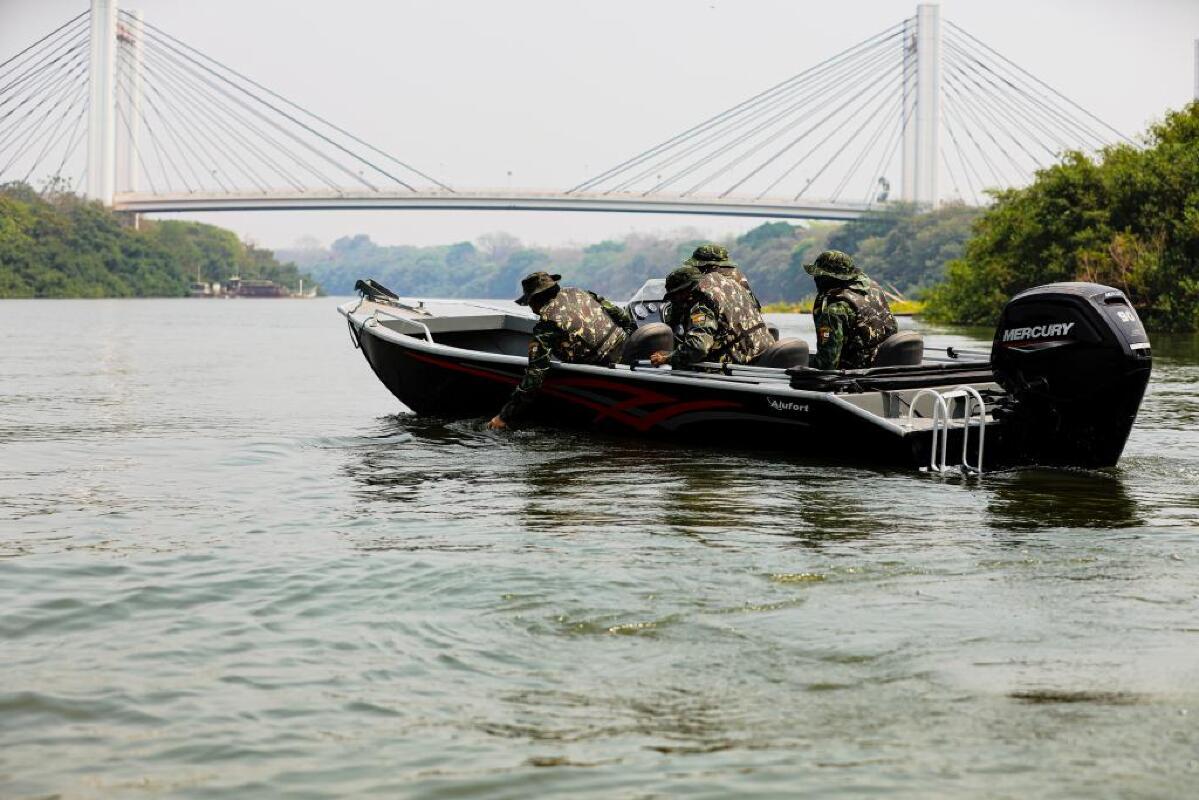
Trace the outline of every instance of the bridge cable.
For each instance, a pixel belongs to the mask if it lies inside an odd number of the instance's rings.
[[[36,132],[44,121],[55,109],[55,104],[68,95],[73,84],[86,74],[86,67],[81,62],[68,71],[62,72],[49,79],[39,91],[37,95],[31,95],[29,99],[40,97],[37,103],[27,109],[23,115],[10,124],[0,137],[0,147],[5,147],[23,134],[29,135]],[[31,128],[25,129],[27,121],[49,102],[49,104],[42,116],[34,122]],[[2,117],[0,121],[16,112],[24,105],[24,101]]]
[[[88,86],[85,82],[76,87],[69,104],[62,107],[58,120],[51,126],[51,131],[45,138],[41,149],[21,182],[28,184],[29,180],[49,151],[61,141],[62,137],[69,130],[66,121],[71,113],[84,97],[88,95]],[[87,107],[85,103],[82,110],[86,111]],[[82,118],[82,113],[76,119]]]
[[[85,105],[77,116],[74,129],[68,138],[67,143],[63,150],[63,155],[53,175],[56,182],[64,180],[62,175],[67,163],[73,156],[80,144],[86,131],[86,127],[81,124],[86,114],[87,106]],[[69,183],[69,188],[73,188]]]
[[[708,165],[721,156],[777,123],[793,115],[831,91],[844,87],[844,83],[866,74],[874,66],[885,61],[887,54],[885,39],[837,63],[823,68],[820,74],[814,73],[809,76],[811,82],[799,83],[771,99],[770,104],[747,114],[747,120],[752,121],[764,113],[772,113],[768,119],[716,149],[666,180],[661,180],[644,194],[658,192],[676,181]],[[737,157],[684,191],[681,196],[688,196],[735,167],[792,128],[788,122],[763,140],[752,146]],[[743,125],[744,121],[726,127],[724,131],[716,130],[709,140],[714,139]],[[807,92],[778,111],[773,110],[783,101],[800,92]]]
[[[872,68],[885,61],[887,55],[886,48],[882,48],[851,68],[830,72],[823,85],[803,88],[811,90],[803,97],[787,106],[764,122],[728,142],[682,171],[650,188],[645,194],[653,193],[665,188],[675,181],[698,170],[778,122],[794,115],[829,92],[845,88],[845,84],[855,85],[870,74]],[[686,190],[681,196],[688,196],[735,167],[793,128],[790,124],[786,124],[742,153],[737,157]]]
[[[183,110],[178,107],[174,109],[183,124],[189,128],[197,138],[197,143],[216,168],[209,170],[220,186],[228,192],[229,188],[219,179],[220,163],[212,154],[209,145],[224,153],[233,162],[236,169],[261,191],[266,192],[267,186],[252,168],[248,168],[237,149],[228,142],[222,143],[218,134],[214,135],[212,130],[220,121],[220,115],[211,113],[209,109],[194,101],[194,97],[181,90],[181,86],[172,83],[168,80],[164,80],[163,88],[168,96],[178,97]]]
[[[0,116],[0,123],[28,103],[43,96],[48,86],[61,78],[64,72],[69,72],[86,63],[87,59],[86,42],[81,42],[58,58],[46,63],[30,77],[28,85],[0,98],[0,109],[18,99],[21,100],[7,112]],[[58,63],[66,58],[66,64]]]
[[[1085,147],[1087,138],[1101,146],[1109,145],[1109,140],[1099,135],[1083,122],[1066,114],[1059,108],[1013,82],[991,66],[967,52],[951,39],[946,41],[947,52],[989,76],[993,83],[1007,86],[1001,93],[1008,97],[1013,105],[1026,108],[1025,115],[1040,122],[1042,130],[1060,142],[1063,150],[1071,148],[1049,124],[1055,125],[1067,139],[1081,140]]]
[[[261,191],[267,191],[266,184],[253,168],[247,164],[231,141],[222,141],[219,133],[214,133],[214,129],[219,126],[222,130],[230,130],[221,113],[215,113],[192,93],[189,86],[163,71],[160,76],[156,66],[143,61],[143,82],[161,81],[164,96],[179,98],[179,105],[171,103],[171,109],[179,120],[191,131],[198,147],[205,153],[212,166],[205,168],[223,190],[231,191],[220,178],[221,173],[228,173],[229,180],[233,180],[233,171],[223,169],[220,161],[213,156],[209,146],[227,155],[238,172],[245,177]]]
[[[986,81],[990,95],[1002,101],[1006,107],[1019,114],[1027,124],[1053,141],[1051,146],[1032,133],[1028,134],[1054,159],[1061,150],[1070,148],[1070,144],[1061,134],[1065,129],[1056,130],[1048,125],[1040,116],[1032,112],[1032,104],[1019,94],[1012,91],[1010,85],[1000,80],[996,74],[987,70],[983,64],[951,42],[947,42],[945,63],[959,72],[970,71],[972,83],[981,80]]]
[[[198,79],[226,96],[233,102],[240,106],[300,145],[372,191],[378,191],[377,187],[368,181],[360,174],[354,172],[334,159],[328,154],[315,147],[264,114],[249,104],[224,90],[220,86],[199,75]],[[153,39],[147,38],[147,42],[152,44],[152,48],[147,48],[148,53],[161,45]],[[257,99],[252,94],[222,78],[226,82],[248,95],[253,99]],[[326,178],[324,181],[335,191],[339,191],[340,187]],[[205,71],[215,75],[219,78],[221,77],[209,69],[200,65]],[[272,106],[260,100],[260,104],[275,110]],[[311,132],[311,129],[301,123],[300,127]],[[166,56],[166,50],[156,53],[160,56]],[[327,137],[317,134],[318,138],[327,141]],[[400,181],[396,180],[407,188],[413,188]],[[306,164],[302,164],[312,172],[312,167]],[[295,156],[291,154],[293,159],[300,163]],[[287,115],[281,115],[295,121]],[[338,149],[346,149],[338,145]],[[194,58],[189,60],[194,62]]]
[[[251,153],[300,192],[305,191],[304,184],[256,145],[235,126],[224,118],[229,117],[238,121],[280,152],[289,155],[301,165],[313,171],[303,160],[297,157],[232,108],[223,104],[208,86],[201,83],[187,83],[187,74],[166,60],[160,60],[147,65],[147,79],[153,70],[161,70],[165,80],[173,79],[191,92],[189,96],[201,104],[206,102],[205,109],[209,110],[209,116],[246,150]],[[330,185],[334,184],[320,173],[314,172],[318,179]]]
[[[174,52],[216,78],[226,83],[335,148],[341,151],[355,160],[413,192],[417,191],[411,185],[329,137],[275,105],[234,82],[227,77],[175,47],[167,41],[159,40],[157,44]],[[374,192],[379,190],[368,181],[325,156],[323,156],[341,170],[365,185]],[[179,41],[154,26],[147,24],[145,26],[170,41]],[[317,116],[303,109],[296,104],[290,104],[318,120]],[[152,34],[146,40],[153,41],[156,37]],[[195,50],[185,45],[189,50]],[[232,72],[228,67],[222,67]],[[207,59],[216,63],[214,59]]]
[[[998,168],[986,149],[973,132],[975,128],[985,127],[978,124],[977,118],[967,114],[968,110],[964,105],[960,107],[951,103],[946,105],[946,113],[952,113],[957,119],[966,135],[975,145],[981,159],[991,173],[995,186],[1008,185],[1007,179],[1001,175],[1002,170]],[[943,85],[949,87],[951,82],[946,78]],[[985,131],[986,137],[993,139],[989,131]]]
[[[972,144],[979,155],[984,165],[989,169],[996,184],[1004,183],[998,176],[985,151],[975,138],[969,128],[963,125],[959,125],[965,137]],[[943,110],[944,117],[948,125],[951,119],[956,122],[961,123],[956,110],[953,106],[947,105]],[[968,162],[974,169],[976,178],[978,178],[980,188],[985,189],[987,181],[982,176],[981,171],[976,167],[972,159]]]
[[[750,179],[755,176],[805,138],[812,132],[817,129],[869,90],[872,86],[868,85],[845,101],[815,124],[793,139],[783,147],[739,181],[733,184],[730,188],[719,196],[723,198],[734,191]]]
[[[841,145],[828,160],[804,185],[802,189],[794,196],[793,201],[797,201],[810,187],[845,151],[884,108],[889,107],[889,98],[884,97],[884,101],[875,107],[873,113],[866,116],[861,124]],[[870,105],[888,87],[884,83],[878,92],[865,103],[852,115],[843,121],[842,125],[847,124]],[[805,159],[824,143],[824,141],[801,159],[801,161]],[[829,134],[825,141],[835,133],[840,133],[840,125],[837,130]]]
[[[953,144],[960,163],[965,181],[970,191],[975,205],[979,205],[979,200],[977,192],[971,179],[963,151],[962,146],[957,138],[956,133],[949,118],[947,109],[943,116],[945,128]],[[971,163],[970,168],[974,167]],[[982,184],[981,179],[978,183]]]
[[[841,134],[844,126],[850,123],[864,110],[890,89],[885,80],[879,80],[878,90],[845,118],[835,125],[825,137],[814,145],[760,193],[755,199],[759,199],[788,177],[804,162],[837,135]],[[873,117],[869,116],[866,120],[851,137],[843,142],[841,146],[833,155],[804,185],[792,200],[797,201],[820,176],[841,154]],[[894,64],[881,78],[888,78],[900,64]]]
[[[902,29],[903,22],[891,26],[878,33],[823,61],[707,119],[647,150],[642,152],[567,190],[567,194],[587,190],[630,167],[643,162],[675,144],[725,121],[729,117],[737,115],[747,108],[751,108],[792,84],[859,49],[875,43],[881,37],[887,36],[897,29]]]
[[[126,104],[116,103],[116,114],[123,124],[129,138],[129,143],[137,162],[141,164],[141,173],[149,184],[152,194],[159,194],[153,175],[144,157],[133,130],[133,125],[130,121],[131,111],[137,104],[133,102],[132,93],[129,87],[130,79],[128,75],[118,77],[117,87],[123,90],[127,100]],[[127,190],[133,189],[127,186]]]
[[[375,190],[374,186],[329,156],[284,127],[241,99],[201,75],[196,75],[195,78],[212,90],[224,96],[231,102],[253,115],[286,136],[347,174],[370,189]],[[340,187],[308,162],[300,158],[291,150],[264,136],[279,150],[336,192],[341,191]],[[146,50],[147,54],[160,59],[168,56],[164,52],[155,51],[156,44]],[[258,129],[251,124],[250,128],[258,133]]]
[[[659,182],[643,194],[651,194],[657,192],[698,169],[776,123],[795,113],[823,94],[836,87],[845,76],[851,74],[863,65],[854,63],[861,59],[865,64],[880,51],[885,51],[885,45],[869,48],[842,62],[826,69],[815,82],[814,87],[806,83],[799,83],[783,92],[769,103],[747,113],[737,122],[715,127],[696,143],[634,175],[605,193],[622,190],[650,174],[666,168],[723,136],[759,119],[762,115],[771,114],[769,118],[727,142],[681,171],[663,181],[659,175]],[[778,111],[778,106],[800,92],[808,93]]]
[[[36,55],[36,63],[32,55],[19,64],[13,64],[7,71],[6,78],[19,69],[25,68],[25,71],[0,88],[0,96],[25,80],[32,73],[43,67],[65,48],[69,50],[81,41],[87,41],[90,35],[85,25],[65,33],[59,37],[57,41],[44,47]],[[34,66],[27,66],[32,62]]]
[[[192,149],[181,140],[165,110],[155,102],[154,97],[160,99],[165,107],[167,98],[154,81],[147,80],[143,77],[143,88],[150,91],[143,91],[141,96],[143,111],[147,110],[156,117],[161,129],[166,135],[165,139],[173,143],[191,175],[195,188],[190,184],[174,159],[168,146],[162,149],[188,194],[193,194],[203,189],[204,182],[196,171],[194,162],[199,160]]]
[[[829,202],[836,203],[840,198],[869,156],[875,151],[876,147],[895,124],[895,120],[899,118],[902,111],[902,97],[897,97],[892,107],[879,114],[881,122],[869,138],[829,197]]]
[[[193,161],[188,163],[199,190],[204,190],[209,174],[221,189],[228,193],[230,189],[220,177],[220,165],[199,135],[202,130],[208,136],[203,124],[189,124],[188,119],[175,103],[174,94],[165,84],[161,90],[156,83],[147,82],[143,77],[143,86],[149,86],[162,103],[162,107],[158,112],[172,137],[185,146]],[[201,164],[205,177],[201,178],[193,164]],[[175,131],[176,123],[183,130],[182,134]],[[172,114],[172,119],[166,119],[165,112]]]
[[[943,146],[938,147],[940,156],[955,192],[955,196],[964,201],[964,196],[960,189],[955,173],[953,171]]]
[[[800,101],[785,109],[785,115],[789,116],[831,91],[838,91],[843,93],[869,79],[874,75],[874,68],[886,62],[890,56],[888,49],[884,47],[872,55],[864,62],[854,67],[852,71],[830,74],[828,82],[823,86],[812,91]],[[711,173],[689,188],[682,196],[692,194],[715,179],[737,167],[785,134],[794,131],[794,126],[790,124],[781,127]],[[727,147],[717,151],[706,161],[695,166],[704,166],[718,155],[722,155],[731,148]],[[751,132],[757,133],[765,129],[762,125]],[[808,131],[814,130],[822,125],[823,120]]]
[[[865,144],[829,197],[829,201],[835,203],[854,177],[858,174],[858,170],[873,151],[884,134],[902,112],[903,98],[900,96],[892,99],[891,103],[884,105],[876,116],[881,122],[867,139]]]
[[[153,175],[133,127],[144,121],[141,116],[131,121],[135,108],[140,114],[141,108],[133,96],[134,92],[131,87],[138,75],[133,57],[123,49],[118,51],[122,57],[119,62],[116,86],[124,94],[125,102],[121,104],[119,95],[115,104],[116,112],[126,131],[130,148],[136,158],[133,170],[136,174],[136,164],[141,164],[141,174],[149,185],[152,194],[159,194]],[[126,191],[132,191],[133,186],[125,186]],[[147,137],[151,136],[147,127]]]
[[[31,44],[27,47],[0,63],[0,73],[27,53],[31,52],[40,45],[53,38],[74,24],[78,23],[82,18],[90,16],[90,11],[86,10],[81,12],[41,38]]]
[[[1100,118],[1018,65],[984,42],[950,21],[946,20],[947,25],[983,48],[987,52],[1030,80],[1072,106],[1095,122],[1112,132],[1117,138],[1126,142],[1133,143],[1129,138]]]
[[[901,111],[905,104],[909,107],[902,114],[899,124],[892,133],[882,151],[882,157],[872,175],[865,200],[868,208],[872,207],[878,195],[871,196],[879,182],[883,179],[883,173],[887,166],[893,161],[901,143],[902,136],[915,112],[915,104],[907,101],[909,84],[914,82],[916,78],[915,69],[902,71],[900,78],[900,90],[899,95]]]
[[[28,111],[25,116],[15,124],[7,135],[0,142],[0,147],[12,146],[12,156],[0,169],[0,175],[5,174],[38,140],[38,135],[48,120],[59,108],[62,102],[78,93],[80,87],[77,84],[79,76],[65,75],[45,96],[42,101]],[[49,100],[53,100],[41,115],[29,125],[22,130],[26,120]]]
[[[158,34],[174,42],[260,90],[302,112],[346,137],[449,192],[455,192],[452,188],[381,149],[365,141],[285,97],[180,40],[163,30],[148,23],[142,23]],[[346,149],[351,156],[385,175],[389,174]],[[392,179],[415,192],[413,188],[398,179]],[[225,80],[233,85],[232,81]]]
[[[1002,121],[996,119],[977,98],[971,96],[965,91],[959,91],[956,77],[947,72],[944,76],[946,89],[954,93],[964,111],[968,111],[1000,152],[1012,166],[1019,178],[1026,178],[1030,171],[1024,166],[1001,144],[992,131],[996,129],[1008,138],[1014,140],[1023,151],[1023,143],[1019,141]],[[1040,163],[1029,154],[1035,165]]]

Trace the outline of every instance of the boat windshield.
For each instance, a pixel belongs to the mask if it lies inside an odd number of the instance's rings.
[[[656,278],[647,280],[626,302],[626,305],[636,302],[653,301],[661,301],[665,295],[665,279]]]

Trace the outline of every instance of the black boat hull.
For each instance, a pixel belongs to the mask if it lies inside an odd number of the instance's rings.
[[[722,384],[706,379],[665,379],[658,370],[567,366],[554,364],[525,418],[537,424],[585,428],[625,435],[665,437],[696,443],[784,451],[792,455],[886,465],[910,466],[928,462],[928,437],[884,425],[830,394],[797,392],[781,381],[775,391],[736,383]],[[400,402],[417,414],[456,418],[490,418],[504,405],[523,375],[524,365],[462,350],[435,350],[417,339],[379,335],[379,329],[366,326],[356,333],[361,350],[378,378]],[[960,436],[951,432],[950,446],[960,448]]]

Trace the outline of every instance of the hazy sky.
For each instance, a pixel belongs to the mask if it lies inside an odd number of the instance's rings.
[[[911,0],[854,0],[850,2],[799,2],[795,0],[473,0],[137,0],[121,6],[144,11],[146,20],[455,187],[565,188],[915,13]],[[942,14],[1128,135],[1191,99],[1194,83],[1194,41],[1199,35],[1199,0],[943,1]],[[549,244],[692,226],[711,234],[743,230],[761,222],[643,215],[511,212],[321,212],[212,213],[193,217],[223,225],[268,246],[286,246],[307,234],[326,244],[341,235],[366,232],[379,242],[425,244],[472,239],[488,231],[507,230],[530,242]],[[86,0],[0,0],[0,59],[6,58],[86,7]]]

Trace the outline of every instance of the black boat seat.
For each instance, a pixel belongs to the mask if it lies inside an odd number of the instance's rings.
[[[775,342],[754,362],[755,366],[782,368],[806,367],[809,359],[809,347],[806,341],[800,339],[790,338]]]
[[[620,364],[629,364],[648,359],[652,353],[659,351],[671,351],[674,346],[674,337],[671,328],[664,323],[647,323],[639,327],[629,336],[623,348]]]
[[[912,366],[921,365],[923,358],[924,344],[922,334],[910,331],[903,331],[889,337],[880,344],[873,365],[875,367],[900,366]]]

